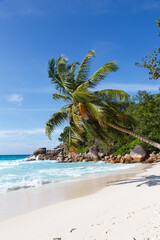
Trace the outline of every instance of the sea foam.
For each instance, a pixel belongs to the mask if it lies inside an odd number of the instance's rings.
[[[117,172],[119,172],[124,169],[127,169],[131,167],[135,166],[135,164],[121,165],[123,164],[107,164],[101,161],[96,163],[90,162],[68,163],[59,163],[56,161],[48,161],[50,160],[42,161],[38,160],[29,162],[26,161],[26,156],[0,156],[0,194],[5,193],[9,191],[18,190],[22,188],[37,187],[52,182],[71,181],[71,180],[87,176],[92,176],[98,174],[105,174],[105,175]]]

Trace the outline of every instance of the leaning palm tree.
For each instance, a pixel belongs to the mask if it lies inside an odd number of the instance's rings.
[[[111,62],[107,63],[96,71],[90,78],[88,78],[90,62],[93,56],[95,58],[95,51],[91,50],[85,57],[77,70],[78,62],[75,62],[71,65],[69,65],[66,58],[62,55],[56,62],[54,58],[49,61],[49,68],[48,73],[55,87],[58,92],[53,94],[53,100],[64,100],[67,104],[54,114],[46,123],[46,135],[51,139],[51,134],[57,126],[68,120],[70,125],[69,134],[69,148],[71,152],[76,151],[77,147],[78,139],[82,141],[84,132],[86,132],[98,140],[108,145],[111,140],[111,132],[117,133],[117,130],[121,132],[129,134],[159,149],[160,149],[160,144],[150,140],[123,127],[127,124],[128,127],[134,126],[134,121],[132,117],[120,110],[121,102],[128,97],[128,94],[121,90],[113,89],[107,89],[99,91],[92,91],[93,88],[111,72],[115,72],[118,68],[115,62]]]

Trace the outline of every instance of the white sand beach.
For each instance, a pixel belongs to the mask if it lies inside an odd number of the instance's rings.
[[[104,187],[90,195],[79,197],[74,199],[70,199],[49,205],[9,219],[0,222],[0,239],[7,240],[52,240],[55,238],[65,240],[118,240],[160,240],[160,164],[153,164],[151,167],[127,180],[113,183],[112,185]]]

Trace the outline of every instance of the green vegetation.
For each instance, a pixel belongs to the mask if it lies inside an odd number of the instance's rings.
[[[160,130],[159,126],[160,120],[160,94],[150,94],[145,91],[139,91],[136,96],[135,96],[129,101],[125,111],[129,114],[133,115],[137,123],[137,124],[134,131],[139,134],[141,134],[147,138],[157,142],[160,142]],[[150,145],[143,142],[137,139],[135,139],[130,136],[126,136],[122,139],[118,139],[114,142],[114,146],[113,153],[114,155],[129,153],[136,145],[141,144],[144,148],[150,152],[151,151],[156,150],[155,148]]]
[[[160,93],[156,94],[150,94],[145,91],[138,91],[137,95],[128,100],[122,104],[122,107],[127,114],[132,114],[134,117],[137,123],[134,130],[136,133],[141,134],[145,137],[160,143],[160,130],[159,126],[160,120]],[[109,146],[99,143],[99,150],[105,153],[109,153],[115,155],[123,155],[130,152],[135,146],[140,144],[149,152],[157,149],[148,144],[147,144],[140,140],[136,139],[129,135],[121,134],[121,136],[113,139],[112,144]],[[87,146],[89,147],[94,143],[94,139],[90,135],[86,135],[84,143],[80,143],[78,152],[84,152]],[[67,131],[64,128],[64,132],[60,136],[66,136],[58,140],[65,142],[68,145],[68,135],[64,133]]]
[[[71,65],[69,65],[66,58],[62,55],[56,62],[54,58],[50,60],[48,73],[58,92],[53,94],[53,100],[63,100],[68,103],[53,115],[46,124],[46,135],[51,139],[51,134],[57,126],[66,120],[69,120],[69,127],[64,135],[68,135],[68,147],[70,152],[77,151],[81,146],[84,147],[84,142],[88,144],[94,144],[90,140],[90,136],[94,141],[96,140],[100,141],[104,145],[109,146],[113,145],[114,139],[120,137],[125,133],[129,134],[155,147],[160,149],[160,144],[146,138],[138,134],[131,131],[135,124],[134,120],[129,113],[131,113],[125,108],[129,102],[129,96],[123,91],[115,89],[106,89],[94,92],[91,90],[110,73],[116,71],[118,68],[114,62],[107,63],[99,69],[88,79],[89,68],[92,57],[95,57],[95,51],[91,50],[85,57],[76,73],[76,69],[79,62],[75,62]]]
[[[155,48],[150,55],[148,52],[148,55],[143,58],[142,57],[142,62],[141,64],[137,62],[134,64],[140,67],[143,67],[148,69],[149,71],[150,79],[156,79],[160,78],[160,47],[155,47]],[[160,26],[160,20],[157,20],[156,22],[157,24],[158,29]],[[159,35],[160,37],[160,32]]]

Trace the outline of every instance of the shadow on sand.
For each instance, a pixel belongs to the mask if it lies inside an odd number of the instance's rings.
[[[138,178],[125,181],[117,183],[118,184],[113,184],[115,185],[119,185],[131,183],[139,183],[135,186],[137,187],[141,187],[143,185],[147,185],[149,187],[160,185],[160,176],[152,175],[148,176],[143,176]]]

